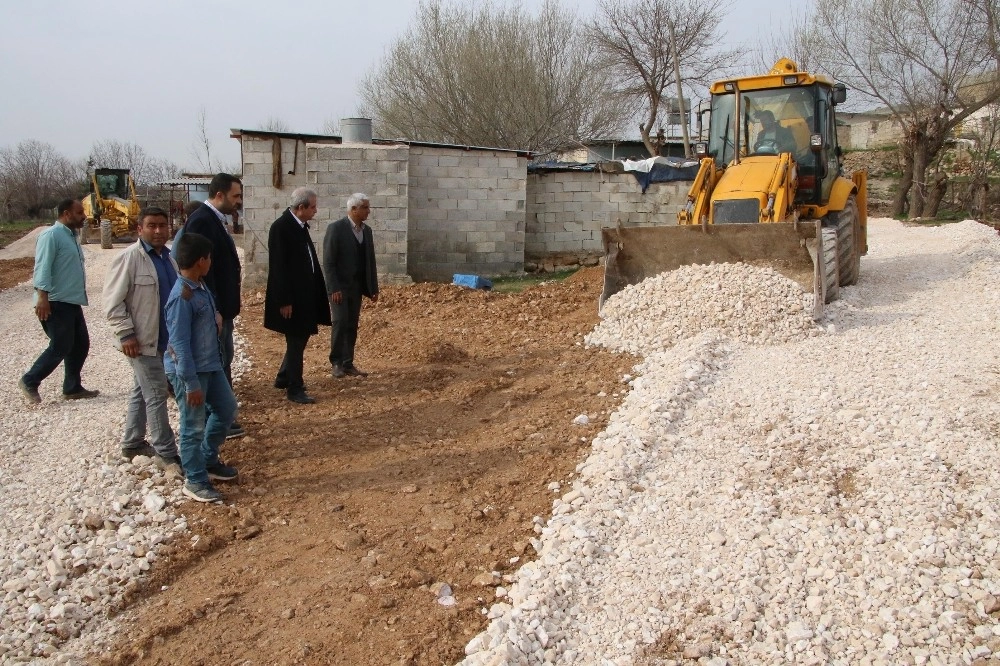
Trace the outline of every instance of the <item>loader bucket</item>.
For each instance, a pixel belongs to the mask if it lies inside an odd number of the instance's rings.
[[[704,225],[682,225],[665,227],[602,228],[602,238],[605,250],[605,281],[600,306],[614,294],[631,284],[636,284],[649,277],[690,264],[731,263],[741,262],[757,266],[769,266],[801,285],[804,290],[814,294],[813,318],[819,319],[822,315],[826,292],[822,263],[814,258],[824,256],[819,221],[787,223]]]

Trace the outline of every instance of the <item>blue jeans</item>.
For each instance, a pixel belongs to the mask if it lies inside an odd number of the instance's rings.
[[[50,341],[48,346],[37,359],[29,370],[22,377],[24,384],[30,388],[37,389],[43,380],[49,376],[61,362],[64,366],[63,393],[68,394],[82,390],[81,371],[89,352],[90,340],[81,305],[50,301],[51,310],[48,319],[40,324]]]
[[[219,450],[237,414],[237,404],[236,399],[223,371],[197,373],[204,397],[204,403],[197,407],[188,406],[184,381],[175,373],[168,374],[168,378],[173,386],[180,413],[179,447],[182,464],[187,481],[193,484],[208,483],[206,467],[219,463]]]

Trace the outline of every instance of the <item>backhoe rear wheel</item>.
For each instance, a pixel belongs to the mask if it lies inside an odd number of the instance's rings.
[[[836,223],[837,235],[839,277],[839,286],[854,286],[858,281],[860,269],[860,249],[857,244],[860,237],[860,222],[857,204],[855,196],[853,194],[848,197],[844,210],[830,214]]]

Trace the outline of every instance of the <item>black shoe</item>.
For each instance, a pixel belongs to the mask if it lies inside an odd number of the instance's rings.
[[[367,377],[368,373],[363,371],[352,365],[344,368],[345,373],[350,376]]]
[[[333,365],[332,376],[335,378],[341,378],[346,377],[347,373],[343,367],[339,365]]]
[[[188,482],[183,485],[182,493],[186,496],[198,502],[205,503],[221,503],[224,498],[210,483],[198,484],[193,484]]]
[[[99,390],[89,390],[82,387],[79,389],[72,392],[63,394],[63,399],[69,400],[90,399],[99,395]]]
[[[315,399],[310,396],[303,391],[291,394],[288,395],[288,400],[300,404],[313,404],[316,402]]]
[[[30,404],[40,404],[42,400],[37,388],[28,387],[22,378],[18,382],[18,386],[26,400]]]
[[[121,452],[121,456],[123,459],[131,462],[136,456],[143,456],[153,458],[157,455],[155,451],[148,442],[143,442],[137,446],[127,447],[122,447]]]
[[[240,424],[235,422],[231,425],[225,439],[230,439],[242,437],[246,435],[246,432]]]
[[[238,476],[238,471],[236,468],[226,465],[221,460],[212,465],[206,465],[206,471],[209,479],[224,481],[230,481],[236,479]]]
[[[275,379],[274,384],[274,388],[284,390],[288,388],[287,380],[283,380]]]

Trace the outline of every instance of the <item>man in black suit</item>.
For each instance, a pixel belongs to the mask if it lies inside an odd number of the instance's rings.
[[[275,388],[286,388],[288,400],[301,404],[311,404],[316,401],[305,392],[303,377],[303,356],[309,337],[318,332],[318,325],[331,325],[331,315],[324,279],[319,260],[309,233],[309,222],[317,213],[317,194],[312,190],[302,187],[293,191],[289,208],[271,225],[268,241],[269,265],[264,315],[264,328],[285,334],[286,351],[275,380]]]
[[[226,173],[218,173],[213,178],[209,186],[208,198],[189,217],[183,229],[184,233],[191,232],[200,234],[212,241],[211,267],[204,280],[214,295],[216,306],[223,319],[222,342],[224,355],[223,364],[226,376],[232,387],[232,373],[231,368],[234,355],[233,321],[241,309],[241,268],[236,246],[225,225],[225,216],[231,214],[242,206],[242,183],[237,177]],[[227,438],[244,436],[245,432],[238,423],[233,423]]]
[[[362,300],[362,296],[367,296],[374,302],[378,300],[378,283],[372,230],[365,223],[370,213],[370,203],[366,194],[356,193],[347,198],[348,215],[328,226],[324,239],[323,271],[332,307],[332,329],[330,359],[335,379],[347,376],[367,376],[353,364]]]

